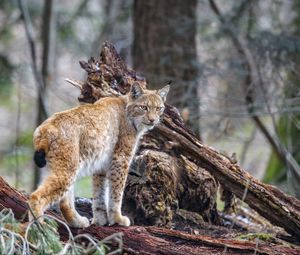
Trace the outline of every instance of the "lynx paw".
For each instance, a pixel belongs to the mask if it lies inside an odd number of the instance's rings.
[[[71,223],[69,224],[73,227],[80,228],[85,228],[89,226],[90,224],[88,218],[80,216],[81,217],[79,217]]]
[[[113,218],[109,220],[109,225],[112,225],[117,224],[123,226],[130,226],[130,221],[128,217],[126,216],[124,216],[120,214],[121,215],[115,215],[115,217],[113,217]]]

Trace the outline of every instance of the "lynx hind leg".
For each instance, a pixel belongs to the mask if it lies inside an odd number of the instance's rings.
[[[107,186],[107,179],[106,174],[103,174],[97,173],[93,175],[93,219],[92,223],[95,224],[100,225],[102,226],[107,224],[108,223],[107,210],[107,206],[105,202],[105,198]]]
[[[127,160],[125,161],[127,157],[118,157],[124,160],[118,161],[118,160],[113,160],[110,172],[109,181],[109,217],[108,215],[109,220],[109,224],[112,225],[116,224],[124,226],[130,226],[130,221],[128,217],[122,215],[121,210],[123,194],[127,177],[128,171],[128,165],[129,165]]]
[[[70,226],[78,228],[85,228],[89,226],[89,222],[88,218],[82,216],[76,211],[74,201],[74,189],[73,184],[70,189],[60,201],[60,209],[66,221],[67,221]]]
[[[66,155],[62,153],[57,156],[55,152],[49,151],[48,154],[48,166],[50,173],[38,188],[31,195],[29,199],[29,205],[34,216],[38,217],[42,215],[47,207],[53,203],[59,201],[66,193],[75,180],[77,167],[78,163],[76,158],[70,158],[70,154]],[[29,220],[34,219],[30,211],[29,216]],[[65,160],[68,159],[68,162]]]
[[[37,190],[32,193],[29,199],[29,205],[31,209],[32,212],[36,218],[42,215],[47,208],[48,206],[57,201],[66,193],[69,187],[70,183],[67,177],[66,179],[60,177],[53,173],[51,175],[47,177],[45,181],[39,186]],[[33,220],[33,216],[30,211],[29,216],[29,221]]]

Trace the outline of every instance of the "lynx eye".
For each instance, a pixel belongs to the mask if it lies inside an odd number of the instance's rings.
[[[163,107],[156,107],[156,111],[162,111]]]
[[[146,111],[147,110],[147,106],[141,105],[140,108],[141,109]]]

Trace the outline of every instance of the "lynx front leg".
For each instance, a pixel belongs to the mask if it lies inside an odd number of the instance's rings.
[[[131,157],[123,155],[118,155],[113,159],[111,169],[109,173],[109,210],[108,219],[110,225],[118,224],[124,226],[130,226],[130,221],[128,217],[122,215],[121,209],[123,194],[128,173],[129,161]]]
[[[107,179],[106,175],[107,174],[97,173],[93,175],[93,219],[92,224],[97,224],[102,226],[107,224],[108,223],[107,212],[107,207],[105,201],[105,197],[107,186]]]
[[[89,221],[87,218],[80,215],[78,213],[75,208],[74,201],[74,188],[72,184],[72,186],[70,189],[62,199],[61,198],[60,205],[60,209],[64,217],[70,226],[80,228],[85,228],[89,226]]]

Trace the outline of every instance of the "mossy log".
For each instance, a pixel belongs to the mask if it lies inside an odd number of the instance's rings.
[[[175,210],[184,209],[199,213],[205,221],[217,223],[219,218],[215,206],[216,202],[217,182],[221,183],[223,187],[242,199],[252,208],[275,225],[282,227],[290,234],[300,239],[300,201],[293,197],[285,194],[275,187],[261,183],[241,168],[238,164],[209,147],[201,143],[191,131],[186,128],[176,108],[167,105],[161,123],[142,139],[139,151],[134,159],[128,180],[123,203],[124,210],[128,212],[134,222],[141,224],[148,224],[167,225],[172,221]],[[91,103],[104,96],[117,96],[127,93],[133,82],[139,82],[142,86],[147,87],[146,80],[128,67],[120,58],[112,44],[104,43],[99,59],[91,59],[87,62],[81,61],[80,65],[87,73],[87,81],[80,83],[70,80],[69,81],[81,88],[80,102]]]

